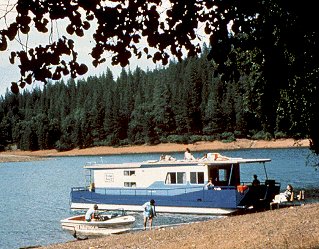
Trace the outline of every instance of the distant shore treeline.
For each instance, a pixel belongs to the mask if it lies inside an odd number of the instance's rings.
[[[66,82],[62,81],[47,84],[42,90],[38,88],[31,91],[26,91],[19,95],[7,92],[5,96],[0,98],[0,149],[4,150],[8,145],[16,145],[19,149],[26,150],[52,149],[65,150],[105,145],[110,146],[119,146],[129,144],[153,144],[170,142],[179,143],[192,143],[198,141],[204,141],[223,140],[232,141],[238,138],[266,139],[291,137],[298,138],[308,137],[307,131],[301,122],[296,122],[298,115],[291,115],[288,107],[291,100],[284,91],[278,101],[265,100],[261,83],[263,77],[258,75],[258,70],[247,73],[243,71],[238,82],[227,82],[218,76],[214,77],[215,65],[205,59],[209,50],[204,45],[202,55],[198,58],[190,58],[180,62],[171,62],[168,67],[146,72],[138,68],[134,71],[127,71],[123,69],[119,77],[115,80],[111,71],[107,68],[104,74],[76,81],[71,79]]]

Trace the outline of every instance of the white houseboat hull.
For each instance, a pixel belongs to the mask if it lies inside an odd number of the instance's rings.
[[[227,215],[233,213],[237,211],[237,209],[215,208],[206,208],[188,207],[166,206],[156,206],[156,211],[160,213],[169,213],[190,214],[219,215]],[[118,208],[122,208],[133,212],[141,212],[142,210],[140,205],[117,205],[99,204],[99,208],[103,210],[113,210]],[[93,204],[79,203],[72,203],[71,205],[71,209],[74,210],[79,210],[88,209]]]

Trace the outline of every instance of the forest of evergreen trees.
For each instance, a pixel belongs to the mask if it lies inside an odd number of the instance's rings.
[[[260,83],[262,79],[258,74],[258,68],[248,73],[242,73],[238,82],[227,82],[214,74],[215,68],[214,63],[206,60],[208,49],[205,45],[200,58],[189,58],[179,62],[171,62],[168,67],[146,72],[138,68],[132,72],[123,69],[119,77],[115,80],[111,71],[107,69],[105,73],[99,76],[91,76],[84,80],[49,83],[42,89],[37,88],[31,91],[25,91],[18,95],[8,92],[0,100],[0,150],[4,150],[9,146],[15,145],[22,150],[39,150],[56,148],[61,151],[76,148],[83,148],[106,145],[111,146],[118,146],[130,144],[153,144],[170,142],[183,143],[192,143],[200,140],[205,141],[221,140],[232,141],[238,138],[265,139],[288,137],[308,137],[307,131],[301,122],[297,122],[298,116],[287,110],[290,101],[288,93],[283,91],[278,101],[264,100]],[[275,106],[271,121],[265,117],[263,104],[270,103]]]

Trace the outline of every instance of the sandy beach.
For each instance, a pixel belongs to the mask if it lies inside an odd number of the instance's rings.
[[[113,147],[104,146],[82,149],[76,149],[68,151],[60,152],[56,150],[23,151],[18,150],[2,152],[0,154],[0,162],[28,161],[33,160],[37,160],[42,157],[63,156],[97,155],[121,154],[138,153],[160,153],[181,152],[185,151],[186,146],[192,151],[208,151],[215,152],[221,150],[234,150],[251,148],[249,149],[268,148],[279,148],[302,147],[309,147],[309,140],[307,139],[301,140],[287,139],[269,140],[271,141],[257,140],[240,139],[229,143],[224,143],[220,141],[206,142],[197,142],[193,144],[172,144],[172,143],[153,145],[152,146],[146,145],[135,146]]]

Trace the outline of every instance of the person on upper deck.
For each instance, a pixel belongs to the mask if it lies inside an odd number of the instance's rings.
[[[195,158],[190,151],[189,147],[188,149],[187,147],[184,154],[184,160],[197,160]]]
[[[200,157],[200,160],[205,161],[209,160],[208,159],[207,153],[205,153],[201,159]]]

